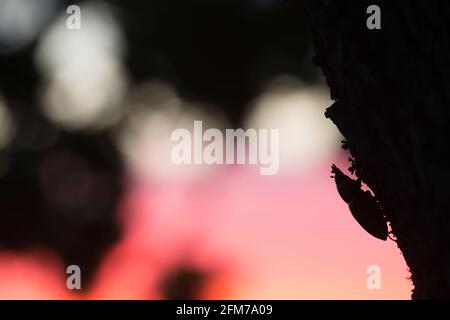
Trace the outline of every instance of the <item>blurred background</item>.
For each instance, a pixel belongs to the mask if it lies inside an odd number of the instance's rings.
[[[341,137],[333,125],[322,115],[331,102],[319,70],[312,65],[313,52],[308,19],[299,0],[165,0],[133,1],[0,0],[0,299],[409,299],[411,288],[407,267],[394,241],[383,243],[367,234],[352,217],[345,203],[340,199],[330,175],[331,163],[347,168],[348,156],[340,150]],[[216,166],[174,166],[170,158],[172,130],[179,128],[193,129],[193,120],[202,120],[204,128],[275,128],[280,130],[280,172],[274,176],[259,176],[259,166],[238,165]],[[71,291],[66,288],[66,266],[80,265],[82,272],[82,291]],[[81,30],[67,29],[67,7],[73,3],[81,7]],[[370,264],[381,268],[382,286],[381,290],[368,290],[366,283]]]

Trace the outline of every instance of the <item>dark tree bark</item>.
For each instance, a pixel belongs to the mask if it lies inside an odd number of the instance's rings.
[[[450,298],[450,178],[449,138],[450,134],[450,55],[450,2],[443,0],[416,0],[412,1],[392,0],[381,1],[351,0],[305,0],[305,6],[310,14],[313,26],[317,56],[315,62],[321,67],[331,91],[332,99],[336,101],[327,111],[326,116],[336,124],[346,139],[344,147],[348,148],[352,156],[351,171],[370,187],[390,224],[399,246],[410,269],[414,286],[412,297],[416,299],[446,299]],[[367,6],[377,4],[381,9],[381,30],[369,30],[366,26]]]

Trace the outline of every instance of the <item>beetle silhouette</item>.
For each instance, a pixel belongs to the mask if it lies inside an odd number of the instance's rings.
[[[363,191],[361,188],[361,181],[352,179],[343,173],[337,166],[333,164],[332,169],[333,177],[337,187],[338,192],[342,198],[348,205],[352,215],[355,219],[368,233],[377,238],[384,241],[388,239],[388,228],[386,219],[382,209],[376,200],[369,191]]]

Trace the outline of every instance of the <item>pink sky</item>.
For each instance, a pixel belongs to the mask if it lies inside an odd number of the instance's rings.
[[[179,263],[187,262],[214,275],[207,284],[202,297],[221,299],[409,299],[412,287],[406,265],[396,244],[390,240],[383,242],[372,237],[362,229],[352,217],[346,205],[339,197],[329,171],[332,160],[324,160],[308,171],[274,176],[259,176],[257,168],[225,166],[195,182],[148,184],[136,183],[125,198],[122,216],[126,230],[124,239],[112,248],[103,261],[93,288],[85,297],[93,299],[143,299],[160,298],[157,281],[169,270]],[[78,298],[65,290],[64,266],[47,252],[24,255],[0,254],[0,298]],[[381,290],[369,290],[365,284],[369,275],[365,272],[370,264],[381,267]],[[348,167],[344,162],[340,161],[340,167]]]

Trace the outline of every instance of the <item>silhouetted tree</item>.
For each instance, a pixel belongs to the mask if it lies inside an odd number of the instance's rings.
[[[348,148],[352,156],[351,171],[371,188],[392,228],[393,233],[411,271],[414,288],[412,298],[417,299],[450,299],[450,190],[448,183],[450,176],[450,160],[448,151],[450,132],[450,92],[449,88],[450,66],[448,54],[450,47],[450,2],[437,0],[433,1],[419,0],[414,1],[392,0],[381,1],[327,0],[304,0],[305,6],[309,12],[313,25],[317,55],[315,61],[321,67],[331,91],[332,98],[336,102],[326,111],[326,116],[334,122],[345,137],[344,148]],[[381,8],[381,30],[369,30],[366,25],[368,6],[374,4]]]

